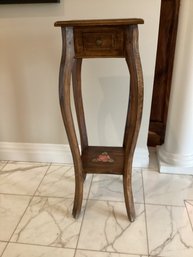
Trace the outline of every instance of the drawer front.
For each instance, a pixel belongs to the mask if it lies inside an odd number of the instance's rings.
[[[124,54],[124,32],[122,28],[100,28],[102,27],[97,28],[93,27],[95,28],[75,28],[74,30],[75,46],[75,51],[76,57],[117,57],[121,56],[121,58]]]

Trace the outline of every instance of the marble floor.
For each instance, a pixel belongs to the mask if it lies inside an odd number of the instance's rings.
[[[133,168],[133,187],[136,213],[137,217],[134,223],[130,223],[126,216],[122,187],[122,178],[118,176],[104,175],[91,175],[87,177],[85,184],[83,208],[79,219],[74,220],[71,215],[73,202],[74,184],[73,167],[68,165],[58,165],[50,163],[31,163],[4,161],[0,161],[0,257],[145,257],[149,256],[170,257],[193,257],[193,176],[179,175],[159,174],[157,165],[155,152],[150,150],[150,164],[148,169]]]

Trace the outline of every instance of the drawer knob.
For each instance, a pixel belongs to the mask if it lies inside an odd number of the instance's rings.
[[[102,40],[101,39],[97,39],[96,41],[96,45],[99,46],[103,45],[102,44]]]

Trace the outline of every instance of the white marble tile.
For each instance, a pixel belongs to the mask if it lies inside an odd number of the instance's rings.
[[[121,202],[115,202],[101,201],[89,200],[88,203],[80,235],[78,246],[79,249],[83,249],[114,252],[133,254],[147,254],[147,243],[144,210],[144,205],[135,204],[137,216],[135,222],[131,223],[129,221],[126,214],[125,204]]]
[[[0,170],[6,165],[7,161],[0,161]]]
[[[185,202],[188,213],[188,215],[193,229],[193,200],[188,200],[186,201]]]
[[[63,165],[52,165],[49,169],[40,186],[38,189],[36,194],[42,196],[43,196],[63,197],[68,198],[74,198],[75,181],[74,176],[74,168],[72,167],[67,166]],[[92,175],[87,175],[87,177],[84,184],[84,196],[85,200],[87,198],[90,186]]]
[[[171,205],[184,206],[184,200],[187,199],[191,199],[191,198],[193,194],[193,176],[183,175],[179,175],[161,174],[155,171],[143,171],[144,184],[145,198],[146,203],[155,204]]]
[[[74,257],[74,250],[72,249],[57,248],[53,247],[40,246],[32,245],[18,244],[14,243],[10,243],[4,253],[2,257]]]
[[[187,212],[185,207],[164,206],[154,205],[146,205],[147,225],[148,229],[149,251],[152,256],[175,257],[193,257],[193,233],[188,217]]]
[[[144,257],[146,256],[138,255],[133,255],[127,254],[115,253],[103,252],[95,251],[81,250],[77,250],[75,257]]]
[[[122,176],[112,175],[106,175],[100,174],[102,175],[94,175],[93,179],[89,196],[89,199],[105,200],[112,201],[124,201],[123,187],[123,183]],[[143,191],[142,180],[141,169],[137,170],[135,169],[133,173],[132,183],[134,199],[135,202],[142,203],[144,202]]]
[[[5,241],[9,240],[24,212],[31,198],[26,196],[5,195],[4,195],[0,194],[0,240],[5,240]]]
[[[71,199],[35,197],[31,203],[22,219],[17,228],[11,240],[13,242],[25,243],[34,244],[39,244],[47,246],[66,247],[76,247],[78,236],[80,229],[82,218],[82,214],[84,209],[83,205],[81,216],[76,220],[71,215],[72,210],[73,200]]]
[[[3,252],[7,244],[7,242],[1,242],[0,240],[0,257]]]
[[[1,170],[0,175],[0,193],[20,194],[29,195],[33,195],[35,191],[46,172],[50,164],[36,163],[12,162],[10,163],[9,163]]]

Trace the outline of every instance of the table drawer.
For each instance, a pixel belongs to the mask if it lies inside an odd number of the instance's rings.
[[[95,28],[76,28],[74,29],[75,41],[75,51],[76,57],[110,57],[123,56],[124,54],[124,34],[123,29],[119,28],[105,28],[97,27],[99,28],[93,27]]]

